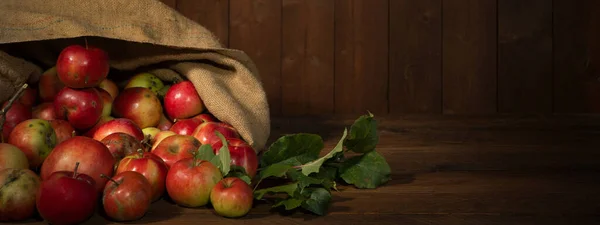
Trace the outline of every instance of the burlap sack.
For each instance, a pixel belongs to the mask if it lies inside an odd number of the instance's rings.
[[[0,8],[0,101],[6,101],[17,88],[27,81],[35,81],[43,70],[53,65],[61,49],[71,44],[88,44],[106,49],[111,59],[111,76],[131,76],[135,71],[150,70],[164,80],[170,80],[186,78],[193,82],[209,111],[217,118],[234,126],[244,138],[258,151],[262,150],[270,134],[270,120],[267,100],[257,69],[249,57],[242,51],[224,48],[210,31],[157,0],[50,0],[1,0]]]

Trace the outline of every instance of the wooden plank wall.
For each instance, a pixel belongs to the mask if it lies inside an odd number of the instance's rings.
[[[600,113],[600,25],[600,13],[600,1],[590,0],[312,0],[162,0],[163,2],[213,31],[225,46],[243,50],[258,64],[273,115],[356,114],[370,111],[376,114],[441,114],[540,113]]]

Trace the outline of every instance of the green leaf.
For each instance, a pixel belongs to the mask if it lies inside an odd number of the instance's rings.
[[[361,153],[365,153],[370,152],[374,150],[379,141],[379,138],[377,130],[378,122],[373,118],[373,114],[369,113],[369,115],[364,115],[358,118],[351,127],[347,140],[345,140],[344,145],[346,148],[354,152]]]
[[[344,151],[343,150],[343,143],[347,135],[347,129],[344,129],[344,131],[342,137],[332,151],[331,151],[326,155],[318,159],[303,165],[302,168],[302,172],[303,174],[308,176],[312,173],[319,172],[320,169],[323,163],[324,162],[329,159],[336,155],[336,153]]]
[[[259,178],[260,180],[264,179],[268,177],[281,177],[285,176],[287,171],[293,168],[292,167],[291,165],[281,164],[273,164],[261,170],[259,174]]]
[[[222,143],[222,147],[220,148],[218,153],[218,157],[221,163],[221,167],[220,167],[222,174],[224,177],[229,173],[231,164],[230,151],[229,153],[228,143],[225,138],[219,131],[215,131],[215,134],[218,136]]]
[[[311,185],[319,185],[323,184],[324,180],[309,176],[304,175],[304,174],[297,170],[289,170],[287,173],[288,177],[293,181],[297,181],[300,189],[302,189]]]
[[[272,208],[275,208],[283,205],[285,208],[285,210],[291,210],[300,207],[305,200],[304,198],[295,198],[289,197],[291,198],[281,200],[272,206]]]
[[[322,185],[327,189],[332,189],[337,190],[337,189],[335,181],[337,177],[337,168],[333,167],[329,167],[325,166],[327,167],[322,167],[319,172],[315,175],[315,178],[323,180],[322,181]]]
[[[325,215],[330,204],[332,198],[331,193],[327,190],[323,188],[308,188],[303,191],[302,195],[306,196],[308,198],[302,204],[302,208],[312,212],[318,215]]]
[[[294,192],[296,191],[298,187],[298,183],[296,182],[288,184],[284,185],[276,186],[273,187],[256,190],[254,192],[255,199],[261,199],[263,198],[265,194],[280,193],[286,193],[290,196],[294,196]]]
[[[349,184],[353,184],[358,188],[366,188],[370,189],[375,188],[391,180],[391,169],[384,157],[375,151],[372,151],[363,155],[353,157],[344,162],[340,170],[340,177]]]
[[[241,171],[230,171],[228,175],[228,177],[237,177],[245,181],[247,184],[251,184],[251,178],[245,173]]]
[[[205,144],[203,146],[202,144],[196,154],[196,157],[202,160],[210,161],[216,156],[211,146],[212,145]]]
[[[285,135],[276,140],[263,155],[260,162],[262,168],[263,167],[277,163],[296,165],[301,165],[311,161],[317,159],[324,146],[323,140],[319,135],[302,133],[296,134]]]

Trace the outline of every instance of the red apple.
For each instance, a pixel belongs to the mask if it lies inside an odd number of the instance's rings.
[[[103,138],[101,141],[108,149],[117,162],[118,162],[123,158],[128,155],[136,153],[138,149],[142,149],[141,142],[134,137],[129,134],[121,132],[115,132]]]
[[[41,183],[40,179],[32,170],[20,168],[7,168],[0,171],[0,222],[13,222],[22,221],[33,217],[36,207],[36,196]]]
[[[111,116],[112,110],[113,98],[110,94],[110,93],[103,89],[99,88],[97,88],[98,91],[101,97],[103,105],[103,110],[101,115],[104,116]]]
[[[181,135],[192,135],[194,130],[200,125],[203,121],[193,118],[190,118],[186,119],[182,119],[176,120],[176,121],[171,127],[169,130]]]
[[[59,144],[68,139],[78,134],[76,130],[74,128],[68,121],[59,119],[54,119],[56,120],[49,120],[50,123],[55,132],[57,141],[56,144]]]
[[[258,158],[255,150],[246,142],[240,139],[236,138],[226,138],[227,143],[230,154],[231,161],[231,165],[234,165],[243,167],[250,178],[253,178],[256,174],[258,167]],[[220,141],[219,141],[212,144],[212,148],[217,155],[224,144]]]
[[[137,172],[143,175],[150,182],[152,191],[152,195],[151,200],[154,201],[158,200],[164,194],[165,190],[165,182],[166,176],[168,169],[166,165],[163,160],[159,157],[150,152],[139,151],[138,153],[129,155],[122,159],[119,163],[116,170],[115,174],[119,174],[126,171],[132,171]]]
[[[103,175],[103,177],[109,179],[109,180],[104,189],[102,200],[102,205],[107,216],[111,219],[118,222],[133,221],[141,219],[146,213],[150,207],[151,201],[152,191],[150,182],[140,173],[132,171],[124,171],[111,178]]]
[[[116,83],[110,79],[105,79],[99,83],[97,87],[103,89],[109,93],[114,100],[119,93],[119,89]]]
[[[32,107],[37,103],[37,98],[38,94],[37,89],[35,89],[30,86],[28,86],[21,95],[18,100],[19,102],[27,107],[31,108]]]
[[[40,98],[42,102],[50,102],[54,101],[55,97],[59,91],[64,88],[64,84],[60,80],[56,72],[56,67],[52,67],[45,71],[40,77],[38,83],[38,90]]]
[[[154,127],[158,125],[163,111],[161,103],[157,96],[149,88],[136,87],[125,89],[113,100],[113,115],[116,117],[127,118],[133,121],[142,129],[148,127]]]
[[[7,111],[5,115],[6,117],[3,127],[2,134],[5,141],[8,139],[11,132],[17,124],[29,119],[32,119],[32,113],[31,108],[27,107],[16,100]],[[4,102],[2,107],[6,107],[8,102]]]
[[[96,189],[95,179],[88,175],[83,173],[79,173],[78,167],[83,166],[85,164],[76,162],[70,165],[75,168],[69,170],[63,169],[51,173],[44,179],[37,193],[37,197],[36,201],[37,209],[40,215],[47,223],[54,224],[79,224],[88,220],[95,212],[97,201],[99,197],[99,193]]]
[[[216,131],[220,132],[225,138],[240,138],[239,134],[235,128],[227,123],[221,122],[204,122],[197,127],[194,131],[192,135],[196,138],[203,144],[208,144],[212,145],[216,142],[220,142],[220,138],[216,135]]]
[[[159,122],[156,127],[161,130],[163,131],[165,130],[169,130],[173,124],[173,122],[168,119],[163,113],[160,118]]]
[[[198,150],[201,145],[199,141],[194,138],[194,137],[186,135],[172,135],[164,138],[152,152],[163,160],[169,168],[175,163],[180,160],[193,157],[195,152]]]
[[[8,143],[14,145],[26,154],[31,170],[39,167],[56,145],[56,134],[49,121],[41,119],[29,119],[18,124],[12,131],[9,136]]]
[[[90,46],[71,45],[63,49],[59,55],[56,64],[56,68],[57,74],[61,82],[66,86],[73,88],[90,88],[96,86],[107,77],[110,67],[108,54],[102,49]]]
[[[29,169],[29,163],[27,157],[24,152],[17,147],[11,144],[5,143],[0,143],[0,171],[4,169],[10,168],[23,169]]]
[[[157,133],[154,137],[151,142],[152,144],[151,151],[155,151],[154,150],[160,143],[163,139],[169,136],[175,135],[177,134],[173,132],[168,130],[164,130],[166,131],[161,131]]]
[[[210,162],[197,158],[189,157],[176,162],[168,171],[166,179],[166,189],[169,196],[177,205],[185,207],[198,207],[208,205],[210,198],[210,193],[212,189],[223,177],[220,169]]]
[[[83,136],[89,137],[93,138],[93,137],[95,133],[103,124],[112,120],[115,119],[114,117],[110,116],[101,116],[99,120],[92,128],[88,129],[84,132],[83,131]]]
[[[237,177],[226,177],[216,184],[211,191],[210,196],[210,201],[213,208],[216,213],[221,216],[234,218],[246,215],[252,207],[254,197],[252,188],[243,180]]]
[[[177,119],[182,119],[189,118],[198,114],[205,110],[204,104],[201,98],[197,92],[192,82],[187,80],[177,83],[173,84],[167,91],[164,97],[164,107],[166,111],[167,116],[172,120]]]
[[[57,116],[55,112],[54,104],[51,102],[44,102],[40,104],[33,107],[32,116],[32,118],[48,120],[52,120],[57,118]]]
[[[99,126],[93,134],[93,138],[100,141],[110,134],[120,132],[128,134],[134,137],[136,140],[141,141],[144,139],[144,135],[142,129],[139,128],[135,122],[129,119],[125,118],[115,118]]]
[[[95,182],[95,189],[99,192],[101,192],[106,182],[105,180],[100,177],[100,174],[105,174],[109,176],[112,176],[116,162],[107,147],[102,142],[83,136],[76,136],[66,140],[55,147],[42,165],[40,175],[43,181],[44,180],[48,179],[53,172],[64,170],[70,170],[76,162],[80,162],[79,171],[81,173],[86,174],[93,178]]]
[[[64,87],[56,96],[54,102],[55,111],[57,115],[57,118],[67,120],[75,129],[82,130],[88,129],[94,126],[99,120],[102,114],[103,108],[103,102],[99,92],[96,88],[91,88],[75,89],[68,87]]]

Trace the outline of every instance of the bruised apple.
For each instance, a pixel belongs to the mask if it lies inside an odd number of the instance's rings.
[[[200,142],[193,137],[188,135],[173,135],[165,138],[158,144],[156,148],[152,150],[152,153],[156,155],[162,159],[169,168],[175,163],[181,159],[193,157],[197,149],[201,146]]]
[[[55,148],[57,140],[55,132],[49,121],[41,119],[29,119],[18,124],[12,131],[7,142],[15,146],[24,152],[27,157],[31,169],[34,169],[40,166],[45,160],[51,152]]]
[[[136,153],[138,149],[142,148],[141,142],[134,137],[129,134],[121,132],[116,132],[104,137],[101,141],[108,149],[117,162],[118,162],[123,158],[128,155]]]
[[[36,207],[36,198],[38,189],[41,183],[40,179],[32,170],[20,168],[9,168],[0,170],[0,222],[13,222],[22,221],[30,218],[34,215]]]
[[[147,88],[137,87],[133,87],[131,88],[125,89],[117,96],[113,102],[113,107],[112,112],[115,117],[126,118],[135,122],[139,128],[154,127],[158,125],[163,111],[161,103],[156,94]]]

